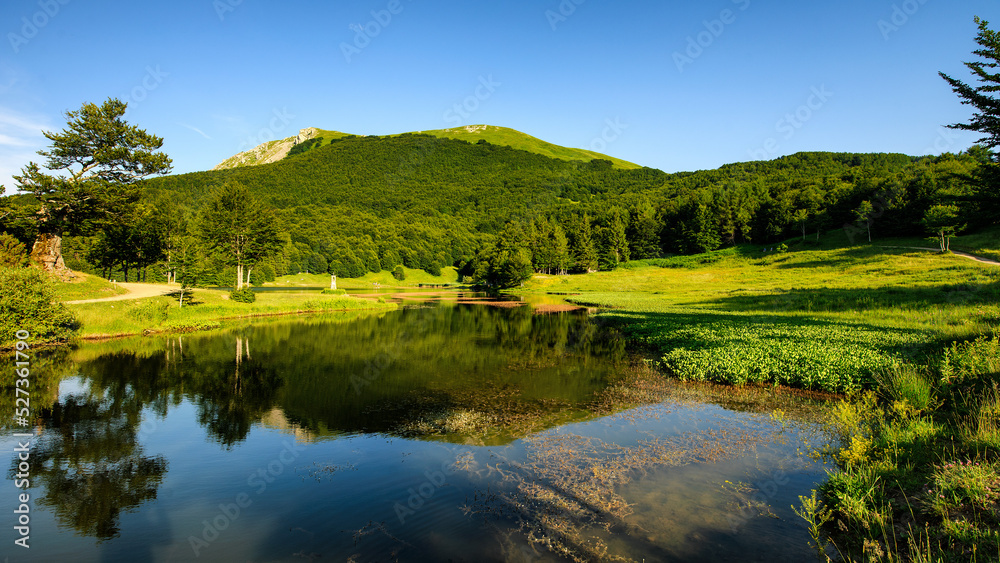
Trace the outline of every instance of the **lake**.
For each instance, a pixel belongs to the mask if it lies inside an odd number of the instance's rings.
[[[807,528],[790,507],[825,477],[825,467],[800,452],[829,440],[815,420],[823,405],[792,393],[765,389],[731,389],[666,381],[628,353],[623,340],[582,311],[542,313],[553,308],[446,295],[443,299],[418,299],[397,311],[378,314],[348,313],[244,323],[216,332],[82,343],[72,349],[32,351],[33,407],[37,419],[31,451],[30,550],[12,545],[16,536],[8,524],[3,552],[12,561],[562,561],[736,561],[811,560]],[[17,502],[15,454],[8,453],[8,481],[0,506],[9,523]],[[18,443],[7,426],[0,447],[12,453]]]

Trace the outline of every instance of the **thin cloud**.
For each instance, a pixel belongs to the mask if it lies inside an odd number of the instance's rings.
[[[199,134],[208,140],[212,140],[212,138],[197,127],[188,124],[182,123],[177,124],[181,126],[191,130]]]
[[[0,134],[0,146],[17,147],[33,146],[37,144],[27,141],[29,140],[14,137],[1,133]]]
[[[20,173],[22,168],[31,161],[39,162],[41,159],[34,150],[42,149],[48,144],[41,131],[53,129],[45,119],[40,117],[25,115],[8,108],[0,107],[0,185],[6,186],[8,196],[15,190],[15,182],[11,176]]]
[[[42,122],[25,116],[19,115],[12,111],[5,108],[0,108],[0,129],[9,133],[12,129],[17,131],[24,135],[29,135],[37,137],[41,137],[41,131],[49,129],[49,126]]]

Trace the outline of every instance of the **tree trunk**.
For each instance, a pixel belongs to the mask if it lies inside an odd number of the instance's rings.
[[[237,282],[236,289],[241,290],[243,286],[243,265],[238,263],[237,268]]]
[[[179,304],[179,308],[182,308],[183,306],[183,299],[184,293],[184,289],[182,286],[180,293]]]
[[[71,274],[71,272],[65,265],[61,250],[61,237],[57,235],[39,233],[33,246],[30,257],[32,262],[45,271],[62,276]]]

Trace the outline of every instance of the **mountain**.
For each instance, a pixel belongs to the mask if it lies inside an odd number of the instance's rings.
[[[628,169],[638,169],[639,165],[589,150],[565,147],[553,144],[515,130],[508,128],[489,125],[471,125],[457,128],[414,132],[440,137],[461,140],[473,143],[483,140],[492,144],[506,146],[557,159],[587,161],[597,159],[610,160],[615,168]]]
[[[398,134],[393,136],[412,134],[430,135],[436,137],[460,140],[472,143],[483,141],[500,146],[505,146],[560,160],[588,162],[597,159],[612,161],[613,167],[623,169],[639,169],[639,165],[589,150],[559,146],[509,128],[487,125],[471,125],[463,127]],[[276,162],[290,155],[300,154],[328,144],[350,134],[311,127],[300,130],[298,135],[278,140],[269,141],[258,146],[230,157],[212,169],[218,170]]]
[[[335,131],[329,131],[311,127],[301,129],[298,135],[278,140],[274,140],[263,143],[253,148],[230,157],[215,166],[212,170],[219,170],[235,168],[243,166],[251,166],[276,162],[286,157],[293,148],[314,139],[320,138],[329,141],[347,136],[347,134]]]

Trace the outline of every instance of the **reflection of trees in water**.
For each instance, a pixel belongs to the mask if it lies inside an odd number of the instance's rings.
[[[38,505],[51,508],[62,525],[103,541],[119,535],[119,517],[155,497],[169,465],[163,456],[146,456],[140,441],[140,427],[144,412],[163,417],[170,407],[192,396],[199,409],[199,421],[219,443],[230,446],[246,438],[253,423],[272,407],[282,382],[275,371],[252,359],[247,338],[236,337],[237,354],[234,361],[231,347],[225,352],[197,347],[185,354],[183,338],[166,340],[164,349],[140,353],[119,351],[98,356],[78,366],[81,374],[88,379],[90,392],[38,402],[51,405],[37,411],[44,428],[33,455],[38,464],[35,484],[43,488]],[[69,372],[68,359],[54,371]]]
[[[34,451],[35,479],[43,484],[44,492],[38,501],[40,506],[51,508],[62,525],[71,527],[79,533],[105,540],[118,536],[120,513],[134,510],[145,501],[156,498],[157,489],[167,470],[167,460],[161,456],[146,456],[136,436],[141,418],[142,405],[134,401],[119,402],[107,396],[91,396],[73,395],[57,402],[40,412],[45,429]]]
[[[199,421],[211,435],[228,448],[246,439],[253,424],[274,406],[276,394],[284,382],[276,371],[251,358],[250,340],[237,335],[235,360],[231,362],[220,362],[207,365],[199,372],[201,376],[196,386],[199,415]]]

